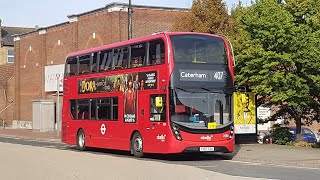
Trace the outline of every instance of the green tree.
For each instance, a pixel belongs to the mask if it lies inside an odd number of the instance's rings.
[[[236,14],[236,19],[240,26],[239,32],[243,33],[235,41],[234,45],[236,50],[237,74],[236,79],[238,84],[248,84],[256,94],[260,95],[259,101],[260,105],[273,105],[277,107],[279,111],[271,118],[273,119],[279,116],[295,120],[297,129],[297,134],[301,134],[301,124],[310,124],[316,119],[319,123],[320,109],[320,49],[320,0],[256,0],[256,2],[249,7],[240,9]]]
[[[215,34],[220,34],[229,35],[233,33],[235,25],[235,21],[228,15],[228,11],[225,3],[221,0],[193,0],[193,4],[190,11],[182,11],[177,17],[174,22],[173,31],[201,32]]]

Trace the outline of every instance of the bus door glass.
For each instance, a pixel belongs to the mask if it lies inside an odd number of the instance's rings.
[[[142,102],[146,105],[144,107],[146,108],[144,113],[145,121],[145,127],[146,131],[145,132],[146,137],[144,137],[145,141],[145,147],[152,151],[157,152],[162,152],[164,151],[166,146],[165,145],[167,138],[167,133],[166,112],[166,95],[162,94],[146,94],[146,102]]]

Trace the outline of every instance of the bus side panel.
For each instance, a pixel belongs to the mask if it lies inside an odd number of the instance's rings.
[[[125,150],[129,150],[130,138],[131,133],[132,131],[130,127],[128,128],[123,126],[127,126],[129,125],[121,123],[122,119],[118,121],[98,121],[92,122],[90,123],[92,127],[90,134],[91,135],[91,139],[87,140],[90,142],[90,146],[93,147],[110,149]],[[128,129],[125,131],[121,130],[123,129]]]
[[[71,130],[73,125],[73,120],[71,118],[69,111],[69,100],[66,98],[65,97],[63,102],[62,117],[62,138],[62,142],[68,144],[75,145],[76,143],[76,138],[74,134]]]
[[[76,144],[76,133],[78,132],[73,132],[71,131],[71,127],[70,123],[65,122],[63,123],[62,124],[62,142],[67,144],[74,145]]]
[[[67,122],[62,122],[62,126],[61,137],[61,142],[63,143],[67,143],[67,135],[66,131],[67,127]]]
[[[167,89],[166,72],[166,66],[160,66],[157,72],[157,89],[153,90],[145,91],[138,92],[138,113],[137,111],[139,127],[141,128],[141,132],[144,142],[144,152],[151,153],[166,153],[167,149],[167,141],[166,137],[167,137],[169,128],[166,117],[160,117],[164,119],[158,120],[158,121],[151,117],[151,113],[154,112],[154,108],[155,104],[151,105],[151,98],[153,98],[153,102],[156,96],[160,96],[166,98],[167,96],[166,87]],[[165,111],[169,108],[165,108],[164,107]]]

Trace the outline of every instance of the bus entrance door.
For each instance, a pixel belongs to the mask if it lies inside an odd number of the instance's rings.
[[[167,127],[165,115],[165,111],[166,107],[165,106],[165,95],[153,94],[142,94],[142,92],[140,96],[145,96],[144,97],[140,97],[144,100],[139,99],[141,104],[142,110],[145,111],[139,114],[143,116],[143,125],[145,128],[145,134],[143,138],[145,139],[144,143],[144,147],[146,152],[162,153],[165,151],[166,145]]]

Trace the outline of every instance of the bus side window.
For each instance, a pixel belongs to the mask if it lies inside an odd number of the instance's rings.
[[[99,61],[98,63],[100,56],[100,52],[95,52],[97,53],[92,53],[91,58],[92,60],[90,64],[90,73],[93,73],[98,72],[98,65]]]
[[[70,110],[70,114],[72,119],[78,119],[77,115],[76,100],[70,100],[69,103]]]
[[[89,119],[89,111],[90,113],[89,104],[89,99],[79,99],[77,100],[78,110],[78,119],[82,120],[87,119]]]
[[[128,68],[128,47],[124,47],[120,48],[114,50],[113,69],[124,69]]]
[[[87,55],[84,55],[79,57],[79,73],[82,74],[86,74],[90,72],[90,64],[91,54]]]
[[[165,62],[165,52],[164,43],[162,39],[158,39],[160,40],[155,40],[150,42],[149,54],[150,64],[151,65],[164,64]]]
[[[90,119],[96,119],[96,109],[97,111],[96,104],[96,99],[90,99],[90,103],[89,114]]]
[[[76,75],[78,75],[77,70],[77,58],[75,57],[70,57],[67,59],[66,72],[65,76],[68,77]]]
[[[141,57],[139,56],[135,57],[133,57],[132,60],[131,64],[133,68],[134,67],[139,67],[143,66],[143,61]]]
[[[124,68],[128,68],[129,66],[129,48],[128,47],[124,47],[122,50],[122,57],[123,55],[122,60],[122,67]]]
[[[112,111],[111,118],[113,120],[118,120],[118,98],[111,98]]]
[[[161,51],[160,58],[160,64],[165,64],[165,52],[162,53]]]
[[[111,69],[112,57],[112,51],[104,51],[102,52],[101,53],[100,58],[99,69],[100,67],[100,72],[106,71],[110,69]]]
[[[116,98],[100,98],[102,99],[97,99],[97,107],[96,105],[97,111],[97,119],[104,120],[118,120],[118,99]]]
[[[103,99],[97,99],[97,119],[103,120],[110,119],[111,119],[110,116],[110,105],[109,98],[105,98]]]
[[[140,44],[132,45],[131,48],[131,59],[130,61],[131,67],[138,67],[145,66],[146,62],[146,43],[142,43]]]

